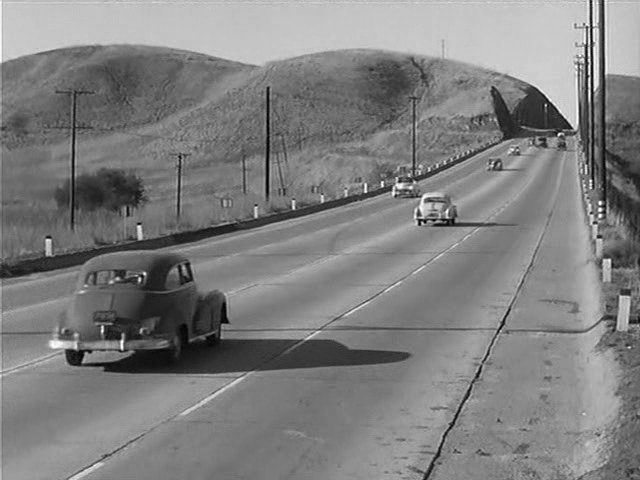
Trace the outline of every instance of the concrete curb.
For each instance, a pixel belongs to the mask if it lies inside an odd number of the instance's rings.
[[[345,205],[390,192],[392,186],[387,186],[369,192],[336,199],[299,208],[295,210],[271,214],[255,219],[244,220],[239,222],[223,224],[197,230],[180,232],[160,237],[139,241],[133,241],[46,257],[40,257],[12,262],[3,262],[0,266],[0,278],[7,278],[26,275],[33,273],[66,268],[79,265],[98,255],[112,252],[143,249],[156,249],[199,241],[208,238],[247,229],[251,229],[278,222],[304,216]],[[448,169],[502,142],[498,140],[484,145],[476,150],[466,152],[462,155],[456,155],[438,163],[436,168],[415,178],[422,180]]]

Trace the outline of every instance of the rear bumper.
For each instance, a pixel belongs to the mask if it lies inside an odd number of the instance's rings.
[[[417,220],[431,221],[442,220],[450,220],[455,217],[445,215],[443,214],[431,214],[423,215],[419,213],[415,213],[417,214],[414,214],[414,219]]]
[[[54,349],[59,349],[81,351],[117,351],[121,352],[137,350],[159,350],[171,348],[171,340],[161,338],[128,340],[123,338],[119,340],[102,340],[90,341],[54,339],[49,340],[49,348]]]

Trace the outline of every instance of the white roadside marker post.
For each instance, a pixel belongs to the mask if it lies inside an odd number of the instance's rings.
[[[599,221],[604,221],[606,217],[605,210],[605,204],[604,200],[598,200],[597,212],[598,220]]]
[[[595,250],[596,258],[600,259],[601,257],[602,259],[603,251],[603,240],[602,235],[598,235],[596,236],[595,245]]]
[[[602,263],[602,279],[603,283],[610,283],[612,279],[611,277],[612,273],[612,259],[610,258],[603,258]]]
[[[256,203],[253,208],[253,218],[255,219],[259,218],[259,211],[258,204]]]
[[[345,186],[343,191],[343,195],[345,198],[348,197],[349,190],[347,186]]]
[[[136,227],[136,238],[138,241],[142,241],[144,238],[142,222],[137,222]]]
[[[321,204],[325,203],[325,197],[324,193],[321,193],[320,196],[320,202]]]
[[[385,186],[385,182],[386,181],[382,180],[380,182],[380,188],[384,188]]]
[[[626,288],[620,290],[618,305],[617,320],[616,327],[617,331],[621,331],[624,332],[628,331],[630,311],[631,297],[631,293],[630,289]]]
[[[44,241],[45,257],[49,257],[53,256],[53,246],[52,237],[48,235],[46,235]]]
[[[297,199],[293,198],[291,200],[291,210],[296,210],[296,200]]]
[[[368,193],[368,183],[365,182],[363,185],[363,193],[366,194]]]
[[[598,223],[595,221],[593,221],[592,224],[592,239],[595,240],[598,235]]]

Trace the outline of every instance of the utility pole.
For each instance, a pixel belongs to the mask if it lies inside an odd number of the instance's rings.
[[[266,107],[265,130],[265,200],[268,204],[269,201],[270,187],[270,143],[271,139],[270,134],[270,101],[271,87],[267,85],[266,90],[266,96],[265,101]]]
[[[600,149],[599,153],[600,159],[600,186],[601,196],[599,200],[603,202],[605,218],[607,209],[606,198],[607,193],[606,178],[606,126],[605,122],[606,106],[606,59],[605,40],[606,36],[605,23],[605,0],[599,0],[599,83],[600,95],[599,99],[600,129]]]
[[[577,107],[576,116],[576,121],[578,125],[582,125],[583,117],[584,113],[583,90],[583,74],[582,70],[584,65],[581,59],[582,55],[576,55],[574,60],[574,64],[576,68],[577,79],[576,88],[576,109]]]
[[[75,189],[76,165],[76,129],[81,128],[86,129],[91,127],[78,127],[76,123],[77,111],[77,97],[80,95],[96,94],[92,91],[73,89],[69,90],[56,90],[55,94],[62,94],[69,95],[71,100],[70,114],[71,120],[70,124],[71,138],[70,153],[71,157],[70,164],[70,176],[69,199],[70,221],[70,229],[73,231],[75,227],[75,212],[76,208]]]
[[[442,59],[445,59],[445,41],[443,38],[441,41],[441,55]]]
[[[548,129],[548,104],[546,101],[544,104],[544,128],[547,129]]]
[[[420,99],[416,96],[409,96],[412,103],[412,177],[415,177],[416,169],[416,102]]]
[[[590,40],[593,34],[592,29],[588,24],[583,23],[579,25],[574,23],[574,29],[585,29],[585,39],[583,43],[575,43],[576,47],[582,47],[584,50],[583,56],[585,65],[583,75],[584,79],[583,88],[585,93],[584,108],[583,116],[580,129],[583,142],[583,149],[587,158],[587,163],[590,169],[590,185],[592,189],[595,184],[595,171],[594,140],[593,136],[594,132],[594,111],[593,96],[591,92],[593,89],[593,65],[594,61],[592,44],[590,47]]]
[[[588,76],[589,80],[587,85],[589,110],[588,111],[589,119],[588,123],[589,127],[589,157],[591,160],[593,174],[591,178],[592,183],[595,187],[595,142],[596,138],[595,125],[595,101],[594,97],[595,87],[595,77],[594,73],[595,59],[595,53],[594,30],[596,27],[594,24],[594,13],[593,0],[589,0],[588,5],[589,11],[588,40],[587,40],[589,51],[589,72]]]
[[[177,170],[177,181],[176,204],[176,222],[179,223],[180,222],[181,206],[181,194],[182,176],[182,172],[183,160],[191,154],[179,152],[170,155],[177,157],[177,162],[176,166]]]
[[[243,195],[247,195],[246,180],[246,155],[243,147],[241,154],[242,174],[242,189]]]

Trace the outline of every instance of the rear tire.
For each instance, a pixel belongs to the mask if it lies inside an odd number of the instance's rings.
[[[85,353],[84,351],[69,350],[65,350],[65,358],[67,363],[72,366],[81,366]]]
[[[450,224],[453,225],[455,224],[455,218],[453,218],[450,220]]]

